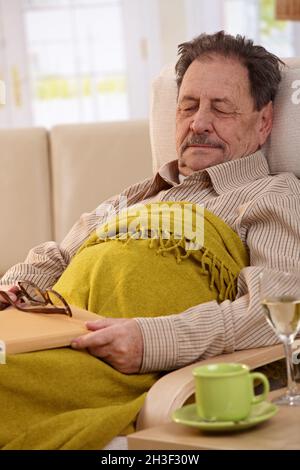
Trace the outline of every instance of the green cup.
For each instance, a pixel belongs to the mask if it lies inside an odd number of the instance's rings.
[[[211,421],[237,421],[245,419],[250,413],[252,405],[266,400],[269,392],[269,383],[267,377],[263,374],[255,372],[251,373],[249,369],[246,365],[235,363],[221,363],[217,364],[211,364],[197,367],[192,371],[195,378],[196,392],[196,403],[197,413],[200,418]],[[257,396],[254,395],[254,380],[258,379],[263,385],[263,393]]]

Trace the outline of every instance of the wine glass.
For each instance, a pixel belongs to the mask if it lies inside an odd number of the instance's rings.
[[[290,273],[273,270],[265,270],[259,275],[260,289],[260,299],[268,322],[283,343],[286,357],[287,373],[287,392],[274,401],[278,405],[300,406],[300,392],[294,378],[294,366],[292,360],[292,347],[294,339],[300,329],[300,273],[291,272]]]

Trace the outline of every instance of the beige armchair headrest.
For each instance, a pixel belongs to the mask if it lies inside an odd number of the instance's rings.
[[[272,173],[287,172],[292,172],[300,178],[300,58],[284,59],[287,65],[282,73],[282,81],[274,105],[274,123],[271,135],[264,149],[267,156]],[[177,158],[175,147],[175,118],[177,91],[175,80],[174,64],[165,67],[153,83],[152,88],[150,119],[150,130],[154,169],[156,169],[164,163]]]

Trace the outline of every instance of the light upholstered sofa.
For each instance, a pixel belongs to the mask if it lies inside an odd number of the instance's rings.
[[[30,247],[48,239],[61,240],[81,213],[93,209],[106,198],[118,192],[126,186],[151,175],[152,171],[165,161],[176,158],[174,143],[176,92],[173,69],[166,68],[153,84],[149,140],[149,127],[146,121],[59,126],[49,132],[44,129],[32,129],[0,131],[1,207],[0,254],[0,273],[16,262],[23,259]],[[272,172],[291,171],[300,176],[300,101],[293,101],[300,77],[300,61],[292,59],[290,69],[285,74],[275,107],[274,131],[266,149]],[[193,396],[194,386],[191,371],[195,364],[163,376],[150,390],[137,422],[138,430],[169,420],[173,410],[181,406]],[[253,369],[282,357],[283,353],[281,346],[256,350],[240,351],[204,361],[213,362],[224,360],[245,362]]]

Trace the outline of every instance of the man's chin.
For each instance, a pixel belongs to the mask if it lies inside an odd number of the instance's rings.
[[[209,159],[205,158],[201,159],[197,158],[183,158],[179,159],[179,168],[183,170],[185,170],[186,173],[188,170],[190,175],[196,171],[199,171],[204,170],[210,166],[216,165],[221,162],[219,162],[215,161],[218,159]]]
[[[223,156],[220,151],[220,149],[215,149],[215,152],[210,152],[210,155],[206,154],[206,155],[185,154],[179,158],[179,169],[181,173],[185,175],[189,175],[197,171],[200,171],[223,162],[224,161]]]

